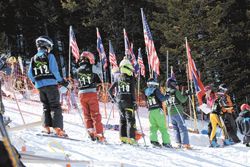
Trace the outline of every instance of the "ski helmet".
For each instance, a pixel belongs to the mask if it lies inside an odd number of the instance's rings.
[[[150,87],[158,87],[159,85],[159,83],[157,82],[158,81],[152,78],[149,78],[147,82],[147,86]]]
[[[126,58],[125,58],[120,62],[119,66],[120,68],[120,72],[129,75],[127,76],[132,76],[133,74],[134,69],[130,61]]]
[[[170,77],[170,78],[167,79],[167,87],[169,88],[176,89],[177,83],[178,82],[174,79]]]
[[[80,63],[87,62],[91,64],[95,64],[95,59],[94,54],[90,53],[92,52],[87,51],[83,51],[81,55],[80,56],[80,61],[79,59]]]
[[[227,88],[226,84],[222,83],[224,84],[219,85],[219,92],[225,93],[225,91],[226,93],[228,89]]]
[[[250,106],[247,104],[242,104],[240,108],[242,110],[240,111],[249,110],[250,112]]]
[[[50,51],[53,49],[53,44],[54,46],[52,39],[47,36],[41,36],[37,38],[36,41],[36,47],[39,48],[45,48]]]

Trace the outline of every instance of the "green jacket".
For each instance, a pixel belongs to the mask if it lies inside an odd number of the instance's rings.
[[[188,96],[184,95],[183,96],[179,90],[177,90],[172,94],[170,96],[169,101],[167,107],[168,107],[168,111],[170,115],[171,117],[171,115],[175,115],[178,114],[178,110],[180,114],[182,114],[184,110],[182,104],[186,102],[188,98]]]

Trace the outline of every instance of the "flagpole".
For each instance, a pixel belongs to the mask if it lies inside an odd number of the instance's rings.
[[[193,113],[194,113],[194,130],[197,130],[198,131],[198,128],[197,128],[197,115],[196,115],[195,102],[194,102],[194,94],[193,94],[195,92],[193,91],[193,82],[192,81],[190,81],[191,94],[192,94],[192,96],[191,95],[192,98],[191,101],[192,103],[191,103],[193,108]],[[185,43],[186,43],[186,47],[188,46],[188,41],[187,41],[187,37],[185,37]],[[187,49],[189,48],[186,48],[187,51],[187,55],[189,51]],[[188,57],[188,55],[187,56]]]
[[[100,53],[99,51],[99,56],[101,67],[102,76],[101,74],[102,85],[102,89],[104,93],[104,107],[105,117],[107,118],[106,103],[106,94],[105,81],[103,77],[106,77],[103,75],[105,75],[103,71],[102,56],[102,54],[100,57]],[[99,34],[100,35],[98,27],[96,27],[96,30]]]
[[[68,76],[70,79],[71,75],[70,71],[71,67],[71,52],[70,39],[71,41],[70,37],[71,37],[70,33],[72,29],[72,26],[70,26],[69,33],[69,71]]]
[[[139,69],[138,80],[138,96],[137,94],[138,98],[138,107],[140,104],[140,80],[141,76],[140,78],[141,74],[140,71],[141,69],[139,65]]]
[[[188,64],[186,64],[186,68],[187,80],[188,88],[188,92],[190,89],[190,85],[189,76],[190,74],[189,73]],[[191,100],[190,97],[188,101],[189,105],[189,110],[190,116],[192,119],[192,114],[193,116],[192,111],[191,104]]]

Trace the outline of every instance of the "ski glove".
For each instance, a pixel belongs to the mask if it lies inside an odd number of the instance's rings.
[[[71,81],[67,81],[63,79],[60,83],[59,81],[59,85],[66,87],[68,90],[71,90],[72,86],[73,85],[69,82]]]

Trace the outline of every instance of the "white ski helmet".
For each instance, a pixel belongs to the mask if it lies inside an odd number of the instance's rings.
[[[54,46],[52,39],[47,36],[41,36],[37,38],[36,41],[36,47],[39,48],[45,48],[50,51],[53,49],[53,44]]]

